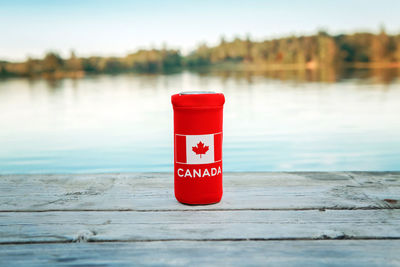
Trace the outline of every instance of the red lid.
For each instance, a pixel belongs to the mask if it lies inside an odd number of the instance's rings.
[[[225,102],[224,94],[220,93],[210,92],[205,92],[194,91],[190,92],[183,92],[171,96],[171,101],[174,107],[175,108],[179,107],[188,108],[197,108],[195,107],[204,108],[208,107],[213,108],[218,107],[222,107]]]

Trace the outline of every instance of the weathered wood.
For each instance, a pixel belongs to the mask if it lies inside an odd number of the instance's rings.
[[[124,174],[40,175],[0,175],[0,211],[40,211],[63,210],[85,211],[96,210],[179,210],[258,209],[345,209],[396,208],[400,207],[400,172],[375,173],[340,172],[330,173],[228,173],[224,174],[224,196],[222,202],[215,205],[203,206],[187,206],[177,203],[173,195],[173,174],[163,173]]]
[[[323,265],[336,266],[398,266],[400,262],[400,240],[326,240],[324,241],[278,241],[208,242],[179,241],[165,242],[102,243],[58,244],[12,245],[3,245],[0,249],[0,265],[7,266],[100,266],[164,265],[169,266],[229,266],[233,265],[246,266],[319,266]]]
[[[381,172],[355,172],[348,174],[363,188],[363,192],[371,199],[378,203],[383,207],[390,208],[400,208],[400,177],[399,173],[385,173],[383,176]]]
[[[0,175],[0,265],[15,266],[71,265],[90,266],[146,264],[157,265],[296,265],[331,265],[388,266],[399,265],[400,233],[400,172],[380,173],[362,172],[302,173],[225,173],[224,178],[224,197],[220,204],[205,206],[190,206],[179,204],[173,197],[173,174],[160,173],[144,174],[34,175]]]
[[[235,211],[189,211],[139,212],[135,211],[121,212],[115,211],[97,212],[0,212],[0,243],[53,242],[92,241],[137,241],[160,240],[226,240],[267,239],[313,239],[336,238],[400,238],[400,209],[388,209],[386,210],[332,210],[320,211],[316,210],[294,211],[279,210],[269,211],[255,211],[251,210]]]

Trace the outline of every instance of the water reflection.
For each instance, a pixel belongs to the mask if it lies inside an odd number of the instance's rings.
[[[112,76],[90,76],[82,79],[44,80],[33,80],[12,78],[0,81],[0,173],[42,173],[152,171],[172,171],[172,110],[169,95],[180,91],[197,90],[223,91],[227,98],[224,121],[224,171],[329,170],[399,170],[400,154],[400,104],[400,84],[398,80],[399,71],[395,69],[375,70],[332,71],[278,71],[266,73],[236,72],[189,72],[166,75],[144,75],[128,74]]]
[[[211,74],[221,77],[221,79],[226,80],[231,78],[238,79],[243,79],[250,83],[251,83],[255,77],[264,77],[282,81],[301,82],[318,82],[333,83],[351,79],[357,80],[361,82],[384,84],[397,83],[400,76],[400,69],[396,68],[384,68],[366,69],[322,68],[314,70],[312,69],[288,70],[255,71],[220,71],[216,70],[212,71],[200,71],[193,72],[203,76],[208,76]]]

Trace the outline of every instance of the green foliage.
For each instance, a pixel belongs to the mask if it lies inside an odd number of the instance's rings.
[[[52,73],[59,69],[63,68],[64,62],[63,60],[58,54],[50,52],[52,53],[47,53],[43,60],[42,61],[42,67],[44,72]]]
[[[195,51],[186,58],[187,66],[192,67],[216,64],[233,61],[256,66],[264,66],[283,65],[287,64],[303,66],[312,63],[319,67],[330,66],[336,66],[344,64],[353,63],[384,62],[399,62],[400,50],[400,35],[389,36],[383,31],[377,35],[369,33],[359,33],[348,35],[331,36],[324,31],[320,31],[317,35],[307,36],[289,37],[259,42],[251,42],[248,38],[244,40],[236,38],[231,42],[221,41],[220,44],[214,47],[209,47],[202,45]]]
[[[178,50],[164,49],[141,50],[123,57],[94,57],[78,58],[73,51],[68,59],[64,59],[54,52],[47,53],[43,59],[34,59],[28,58],[25,62],[15,63],[0,61],[0,76],[29,76],[64,77],[68,76],[79,77],[87,73],[109,73],[132,72],[154,73],[169,72],[189,68],[220,66],[225,69],[229,66],[247,66],[253,69],[294,67],[299,68],[317,68],[343,66],[362,64],[384,64],[391,63],[400,64],[400,35],[388,35],[383,28],[379,34],[366,33],[344,34],[333,36],[324,31],[319,31],[316,35],[306,36],[295,36],[263,41],[253,41],[248,37],[244,39],[236,38],[231,41],[222,38],[218,46],[210,47],[204,44],[199,45],[196,50],[184,57]]]
[[[182,67],[182,57],[178,51],[174,50],[165,50],[167,49],[159,50],[154,50],[140,50],[137,52],[129,55],[125,57],[124,61],[129,70],[140,72],[152,73],[161,72],[167,72]]]

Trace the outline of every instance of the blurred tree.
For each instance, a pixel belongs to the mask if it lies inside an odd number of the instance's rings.
[[[76,72],[78,71],[82,71],[83,69],[83,60],[77,57],[74,51],[72,50],[71,50],[69,59],[66,62],[66,66],[67,70]]]
[[[315,35],[305,36],[294,36],[262,41],[253,41],[248,34],[245,38],[236,37],[229,42],[222,35],[218,45],[212,47],[202,43],[191,53],[184,58],[178,50],[169,49],[165,43],[161,49],[140,50],[122,57],[95,57],[79,58],[72,50],[68,59],[64,60],[57,54],[52,52],[46,54],[43,59],[35,59],[29,58],[24,62],[16,63],[0,62],[0,75],[38,76],[43,74],[47,75],[61,77],[67,76],[74,72],[81,73],[114,73],[131,71],[150,73],[169,72],[179,70],[184,67],[193,68],[199,67],[203,68],[215,66],[221,69],[240,68],[254,70],[296,68],[296,69],[321,68],[344,66],[350,67],[357,66],[365,67],[369,64],[377,64],[391,66],[395,66],[400,63],[400,35],[388,35],[383,27],[379,34],[365,33],[343,34],[333,36],[322,30]],[[327,71],[320,71],[327,77],[333,76]]]
[[[57,70],[61,69],[63,65],[63,61],[61,57],[57,54],[52,52],[48,52],[43,60],[42,64],[44,72],[50,73],[54,73]]]
[[[29,56],[24,65],[25,67],[25,74],[29,76],[33,76],[34,75],[36,71],[35,70],[35,61],[30,57]]]
[[[372,56],[371,57],[373,62],[379,62],[387,60],[389,44],[389,38],[386,33],[384,27],[381,27],[381,31],[380,31],[379,35],[373,36],[372,39],[371,52]]]
[[[8,72],[7,72],[5,64],[0,63],[0,77],[4,77],[8,75]]]
[[[318,61],[320,65],[332,65],[335,63],[335,59],[337,59],[337,48],[334,39],[331,37],[325,32],[319,32],[317,37],[318,47]]]
[[[395,62],[400,62],[400,36],[396,36],[394,39],[394,50],[393,57]]]

